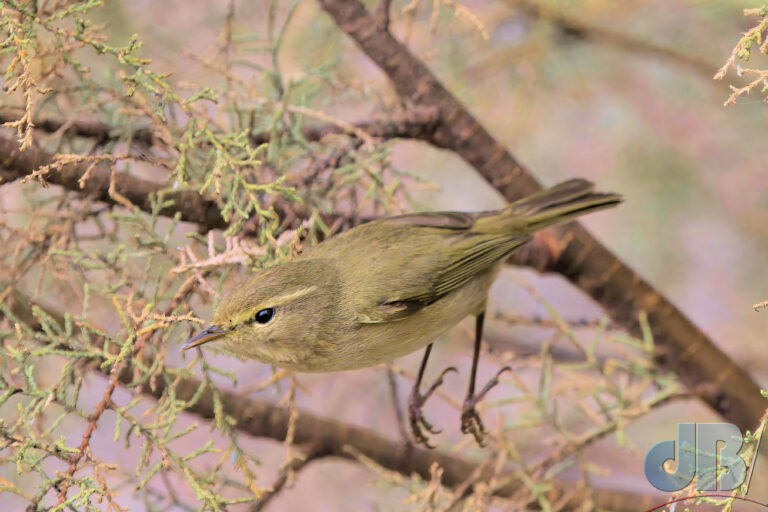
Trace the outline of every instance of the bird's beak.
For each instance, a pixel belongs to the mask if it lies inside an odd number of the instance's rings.
[[[199,346],[222,336],[233,331],[224,329],[212,324],[196,335],[187,340],[181,347],[182,350],[187,350]]]

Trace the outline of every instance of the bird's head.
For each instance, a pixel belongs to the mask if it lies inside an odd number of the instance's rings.
[[[283,367],[292,368],[302,364],[311,354],[314,338],[322,331],[318,326],[334,314],[334,305],[338,297],[337,285],[333,268],[326,260],[299,260],[278,265],[259,272],[242,285],[238,285],[222,299],[215,313],[212,324],[188,340],[181,348],[185,350],[214,341],[235,354]]]

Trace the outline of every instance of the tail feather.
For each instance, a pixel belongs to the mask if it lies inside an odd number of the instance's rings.
[[[569,180],[530,195],[510,204],[510,209],[521,215],[526,215],[535,213],[545,208],[566,203],[573,200],[584,196],[594,191],[594,184],[581,178]]]
[[[530,195],[509,205],[501,214],[505,218],[501,219],[497,217],[493,220],[478,219],[472,231],[484,231],[494,225],[493,231],[532,233],[549,226],[566,222],[584,214],[615,206],[623,200],[619,194],[593,192],[595,184],[583,179],[572,179]]]

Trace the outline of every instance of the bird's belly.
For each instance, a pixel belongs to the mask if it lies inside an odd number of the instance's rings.
[[[293,368],[300,371],[323,372],[362,368],[393,360],[398,357],[409,354],[433,342],[468,315],[481,313],[484,309],[488,291],[500,269],[500,265],[480,275],[455,291],[401,320],[376,324],[357,324],[355,329],[349,331],[343,337],[328,344],[328,350],[322,350],[314,355],[311,368],[297,366]]]

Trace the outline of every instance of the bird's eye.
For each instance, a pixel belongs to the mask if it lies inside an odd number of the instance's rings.
[[[275,308],[265,308],[258,311],[253,318],[253,322],[254,321],[261,324],[267,324],[274,318]]]

